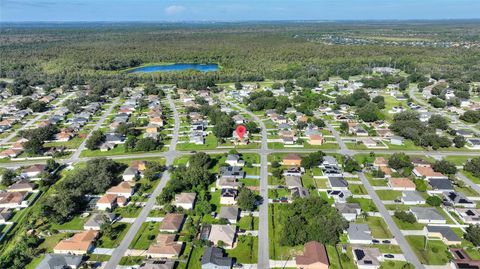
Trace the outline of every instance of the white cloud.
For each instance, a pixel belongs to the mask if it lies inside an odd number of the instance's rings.
[[[165,13],[168,15],[175,15],[181,13],[187,9],[183,6],[179,5],[171,5],[165,8]]]

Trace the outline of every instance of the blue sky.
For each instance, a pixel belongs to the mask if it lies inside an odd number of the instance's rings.
[[[401,20],[410,19],[447,19],[480,18],[480,0],[0,0],[0,21],[198,21],[205,20],[228,21],[257,20],[366,20],[397,19]]]

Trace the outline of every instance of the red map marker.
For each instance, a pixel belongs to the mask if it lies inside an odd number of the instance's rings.
[[[237,135],[241,138],[239,139],[243,139],[243,137],[246,132],[246,127],[242,125],[238,125],[236,128],[236,131]]]

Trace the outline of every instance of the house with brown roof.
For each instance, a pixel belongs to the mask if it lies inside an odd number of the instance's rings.
[[[384,166],[380,166],[379,169],[380,170],[385,174],[385,178],[390,178],[392,174],[392,169],[390,167]]]
[[[136,170],[141,171],[145,171],[146,169],[146,165],[148,164],[144,161],[138,160],[135,161],[134,160],[130,166],[131,167]]]
[[[405,190],[414,191],[416,188],[416,186],[414,182],[408,178],[390,178],[388,182],[388,186],[392,188],[394,190],[407,191]]]
[[[36,178],[41,172],[45,171],[46,165],[38,164],[34,164],[22,170],[20,176],[27,178]]]
[[[310,134],[308,138],[308,143],[311,145],[322,145],[325,141],[324,137],[322,135],[318,134]]]
[[[23,150],[15,149],[9,148],[11,149],[7,149],[1,152],[0,153],[0,159],[3,158],[3,159],[8,158],[15,158],[23,152]]]
[[[180,231],[184,222],[185,215],[184,214],[174,213],[168,213],[164,218],[160,226],[160,231],[163,232],[168,232],[175,233]]]
[[[423,177],[427,180],[432,179],[443,179],[447,178],[446,176],[441,173],[437,172],[436,172],[430,167],[424,167],[418,166],[414,168],[412,172],[417,177]]]
[[[177,194],[175,195],[175,199],[174,203],[176,207],[180,207],[187,210],[190,210],[194,208],[194,206],[196,198],[196,193],[190,193],[182,192],[184,193]]]
[[[287,154],[287,155],[283,157],[282,164],[288,166],[300,166],[301,164],[302,158],[297,154],[293,154],[293,153],[291,154]]]
[[[98,231],[92,230],[87,230],[76,234],[72,237],[68,239],[61,240],[53,249],[54,253],[61,254],[71,254],[82,255],[86,254],[92,250],[94,246],[95,241],[98,235]]]
[[[156,239],[154,243],[148,248],[146,255],[151,258],[160,259],[174,259],[179,257],[183,248],[183,242],[176,241],[176,234],[158,234]]]
[[[31,192],[35,188],[35,184],[34,184],[29,181],[30,180],[22,179],[9,186],[6,190],[8,192]]]
[[[329,261],[327,253],[324,245],[316,241],[309,241],[304,246],[304,250],[303,255],[297,255],[295,259],[297,269],[329,269]]]
[[[24,200],[27,196],[27,192],[10,192],[0,191],[0,207],[3,208],[19,208],[24,207],[23,204]]]
[[[106,194],[114,194],[116,195],[126,197],[124,198],[128,199],[133,195],[134,191],[134,187],[129,183],[125,181],[122,181],[117,185],[110,188],[106,191]]]
[[[96,203],[96,208],[99,210],[103,210],[103,211],[107,210],[111,210],[117,207],[118,206],[117,201],[118,196],[115,194],[104,194]]]

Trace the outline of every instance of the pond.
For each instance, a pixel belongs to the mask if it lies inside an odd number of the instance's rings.
[[[127,73],[141,73],[162,72],[181,71],[188,70],[194,70],[204,72],[215,71],[219,70],[218,64],[197,64],[179,63],[174,64],[156,65],[142,66],[128,70]]]

